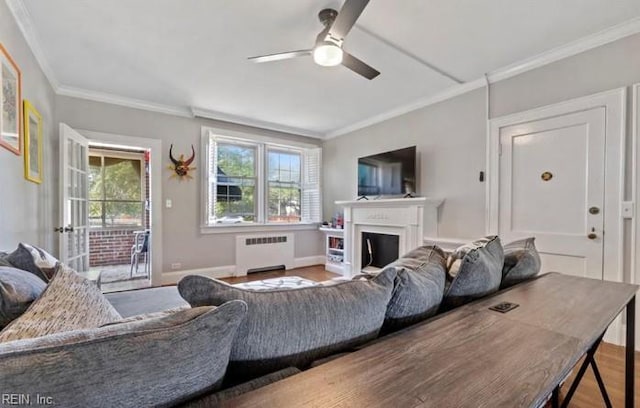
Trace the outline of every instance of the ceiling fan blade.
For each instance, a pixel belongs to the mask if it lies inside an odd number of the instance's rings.
[[[281,60],[289,59],[311,55],[313,50],[299,50],[297,51],[285,52],[272,54],[261,56],[249,57],[248,60],[257,63],[269,62]]]
[[[343,65],[358,74],[370,80],[371,80],[378,76],[381,73],[362,61],[351,55],[345,52],[344,51],[342,65]]]
[[[335,39],[339,40],[343,40],[351,29],[367,5],[370,0],[346,0],[338,14],[334,22],[329,30],[329,35]]]

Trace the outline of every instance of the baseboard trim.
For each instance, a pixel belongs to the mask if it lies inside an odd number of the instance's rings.
[[[217,279],[238,276],[242,276],[236,273],[236,265],[226,265],[225,266],[221,266],[184,270],[168,272],[164,272],[162,275],[162,285],[170,285],[175,284],[188,275],[197,275]],[[322,255],[296,258],[294,258],[294,268],[299,268],[317,265],[324,265],[325,261],[325,256]]]
[[[299,268],[312,266],[317,265],[324,265],[326,261],[325,255],[316,255],[318,256],[313,256],[297,258],[294,259],[294,268]]]
[[[165,285],[177,284],[182,278],[188,275],[198,275],[216,279],[235,276],[236,269],[235,265],[228,265],[224,266],[221,266],[205,268],[193,269],[169,272],[162,273],[162,284]]]

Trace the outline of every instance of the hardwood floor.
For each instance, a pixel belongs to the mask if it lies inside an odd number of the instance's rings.
[[[624,373],[625,361],[624,348],[603,342],[596,353],[596,361],[611,400],[613,407],[620,407],[624,406]],[[570,408],[599,408],[605,406],[591,367],[587,371],[569,405]],[[640,357],[640,352],[635,352],[635,379],[636,407],[640,407]],[[581,360],[574,370],[570,378],[561,389],[562,399],[571,385],[576,374],[582,362]]]
[[[612,403],[614,407],[624,406],[624,348],[603,342],[596,355],[596,360],[609,394]],[[325,281],[340,276],[336,274],[326,271],[322,265],[295,269],[287,271],[275,271],[254,273],[247,276],[221,279],[231,284],[287,276],[298,276],[315,281]],[[599,408],[605,406],[591,367],[589,367],[569,406],[571,408]],[[640,352],[636,352],[636,407],[640,407],[640,368]],[[562,399],[572,383],[582,361],[580,361],[561,390]]]
[[[233,284],[268,279],[286,276],[297,276],[314,281],[321,282],[342,276],[337,274],[329,272],[324,269],[324,265],[316,265],[308,267],[292,269],[287,271],[283,270],[264,272],[260,272],[252,273],[246,276],[225,278],[219,279],[231,284]]]

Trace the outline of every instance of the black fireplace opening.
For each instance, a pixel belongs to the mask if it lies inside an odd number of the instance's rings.
[[[391,234],[383,234],[367,232],[362,232],[361,259],[362,270],[368,266],[382,268],[399,258],[399,236]]]

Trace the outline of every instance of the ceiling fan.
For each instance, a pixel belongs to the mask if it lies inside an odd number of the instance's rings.
[[[318,15],[320,22],[326,27],[317,35],[315,46],[311,49],[286,52],[247,58],[251,61],[258,63],[276,61],[312,55],[315,63],[322,66],[336,66],[341,64],[358,74],[370,80],[378,76],[380,72],[342,49],[346,37],[370,0],[346,0],[340,12],[329,8],[321,10]]]

